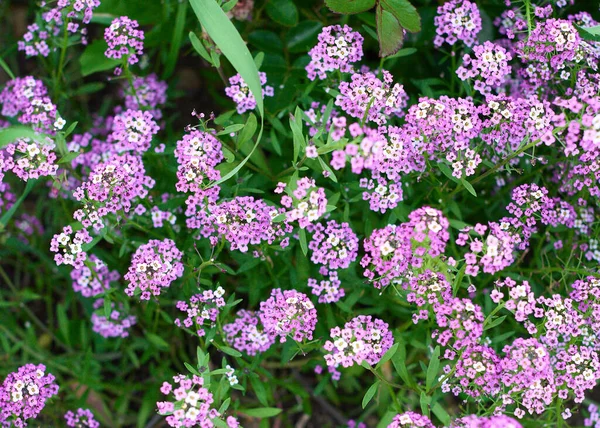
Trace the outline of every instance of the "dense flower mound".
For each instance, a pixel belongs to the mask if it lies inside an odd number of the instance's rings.
[[[360,365],[364,360],[371,365],[377,364],[386,351],[393,345],[393,336],[389,329],[388,324],[381,320],[370,316],[359,315],[345,324],[343,328],[337,327],[332,328],[330,332],[331,340],[326,341],[323,347],[328,352],[325,356],[325,361],[328,366],[336,368],[340,365],[344,367],[349,367],[355,364]]]
[[[310,80],[320,79],[322,80],[327,78],[327,74],[337,70],[343,73],[353,72],[352,64],[361,60],[363,56],[362,44],[364,39],[360,33],[354,31],[348,26],[333,25],[333,26],[324,27],[318,37],[318,43],[308,52],[311,59],[310,63],[306,67],[307,75]]]
[[[83,428],[87,427],[92,428],[100,428],[100,423],[96,421],[93,414],[91,410],[87,409],[80,408],[74,413],[73,411],[69,411],[65,414],[66,426],[74,428]]]
[[[492,348],[484,345],[469,345],[463,351],[460,358],[457,360],[454,372],[449,378],[445,380],[441,391],[450,392],[458,397],[462,393],[479,400],[482,395],[495,397],[500,391],[500,359]],[[452,370],[452,366],[448,365],[444,367],[444,372],[449,375]]]
[[[111,271],[104,262],[95,255],[91,254],[83,267],[77,269],[73,269],[70,274],[73,281],[73,288],[76,292],[80,292],[85,297],[93,297],[103,293],[111,288],[111,283],[120,280],[120,274],[116,270]]]
[[[36,418],[45,406],[47,401],[58,393],[59,388],[55,381],[55,377],[51,374],[46,372],[46,367],[42,364],[37,365],[31,364],[26,364],[18,369],[16,372],[9,373],[0,387],[0,422],[4,428],[14,426],[23,427],[28,425],[27,420]]]
[[[412,257],[412,228],[407,224],[389,225],[382,229],[378,229],[374,230],[370,237],[365,239],[363,245],[366,253],[361,260],[360,265],[365,268],[363,275],[372,282],[374,287],[379,288],[385,287],[396,280],[401,279],[406,273],[410,265]]]
[[[508,62],[512,59],[511,53],[501,46],[488,41],[480,45],[476,45],[473,49],[473,57],[468,54],[463,55],[463,63],[456,71],[459,78],[462,80],[472,79],[474,83],[474,89],[485,95],[503,86],[506,82],[512,70]]]
[[[139,23],[125,16],[114,19],[109,27],[105,29],[104,38],[108,46],[104,54],[109,58],[126,60],[127,64],[132,65],[137,63],[143,54],[144,47],[143,43],[144,39],[144,32],[139,29]]]
[[[482,309],[479,305],[475,304],[469,299],[452,298],[437,307],[435,315],[437,327],[432,333],[432,338],[442,346],[448,346],[456,350],[458,350],[477,343],[483,332],[483,325],[484,317]]]
[[[409,220],[408,224],[414,228],[412,238],[416,245],[414,245],[414,252],[417,257],[422,257],[425,253],[432,257],[436,257],[444,253],[450,236],[448,231],[449,227],[449,221],[440,210],[425,206],[412,211],[409,215]]]
[[[467,275],[477,276],[480,271],[492,274],[497,272],[509,266],[514,262],[515,241],[515,235],[503,229],[502,226],[494,222],[490,222],[489,225],[477,224],[473,227],[469,226],[461,230],[455,243],[460,246],[468,246],[469,251],[465,253],[465,261],[467,266],[465,271]]]
[[[430,314],[429,307],[435,312],[439,306],[452,299],[452,288],[446,277],[441,273],[432,272],[431,270],[427,270],[417,276],[413,276],[407,281],[403,283],[402,287],[407,290],[406,298],[408,302],[418,305],[419,311],[413,314],[412,318],[415,325],[420,319],[427,320]]]
[[[523,407],[531,414],[535,413],[539,414],[543,412],[546,406],[551,404],[555,388],[554,374],[547,348],[535,338],[524,339],[519,337],[510,345],[506,345],[503,350],[505,356],[500,363],[502,372],[501,381],[505,389],[504,401],[509,403],[516,399],[519,405]],[[513,413],[519,418],[524,417],[525,411],[519,406]]]
[[[435,427],[429,418],[423,415],[410,411],[404,413],[396,415],[391,423],[386,427],[391,428],[433,428]]]
[[[503,301],[506,292],[508,298],[504,300],[504,308],[514,313],[515,321],[523,322],[527,321],[529,317],[535,313],[541,314],[541,308],[537,308],[537,300],[529,285],[528,281],[524,281],[519,285],[509,277],[504,279],[500,279],[495,282],[496,289],[490,294],[491,299],[497,304]]]
[[[316,180],[307,177],[298,179],[293,189],[284,185],[289,190],[291,190],[290,195],[284,195],[281,199],[281,204],[289,210],[286,213],[286,218],[288,222],[298,222],[300,228],[305,228],[319,219],[326,213],[327,207],[327,199],[324,189],[316,186]]]
[[[522,425],[516,420],[506,415],[495,415],[487,417],[485,416],[470,415],[454,420],[449,428],[522,428]]]
[[[0,103],[1,107],[0,114],[6,117],[15,117],[21,124],[31,125],[34,130],[51,134],[54,134],[55,129],[61,129],[65,122],[58,115],[57,109],[48,96],[48,91],[42,81],[30,76],[12,79],[8,82],[0,94]]]
[[[72,226],[65,226],[61,233],[54,235],[51,241],[50,250],[55,253],[54,259],[57,265],[70,265],[77,269],[81,269],[88,257],[82,246],[91,242],[92,238],[86,229],[79,230],[74,232]]]
[[[434,45],[440,48],[443,44],[454,45],[462,41],[466,46],[471,46],[476,42],[477,36],[482,28],[482,23],[481,16],[476,4],[467,0],[451,0],[438,7],[436,16],[434,20],[437,35],[434,39]]]
[[[108,141],[114,144],[117,152],[129,152],[141,154],[147,151],[150,147],[153,136],[159,131],[159,127],[154,120],[152,114],[148,111],[144,111],[128,109],[122,113],[115,116],[112,123],[112,132],[108,137]]]
[[[393,77],[387,70],[382,70],[383,80],[380,80],[375,74],[370,72],[360,73],[354,73],[351,77],[351,82],[340,82],[339,89],[340,94],[336,98],[335,104],[350,116],[361,120],[365,119],[376,123],[382,125],[386,123],[390,115],[401,115],[402,111],[407,105],[408,96],[404,90],[403,86],[399,84],[393,84]]]
[[[200,212],[196,219],[201,225],[200,233],[206,238],[210,238],[211,245],[215,246],[224,239],[230,243],[231,250],[238,250],[242,252],[247,252],[250,245],[259,245],[263,243],[272,244],[277,240],[282,240],[282,247],[287,246],[288,239],[283,238],[292,231],[292,227],[285,222],[273,222],[274,218],[282,212],[276,208],[266,204],[263,200],[248,196],[249,197],[236,197],[230,201],[226,201],[214,206],[210,207],[208,212]]]
[[[172,282],[183,275],[183,265],[181,261],[183,253],[177,249],[174,242],[170,239],[158,240],[154,239],[138,248],[132,257],[132,261],[127,273],[124,278],[128,283],[125,293],[130,296],[139,295],[140,300],[149,300],[151,296],[159,296],[163,288],[168,288]]]
[[[186,192],[201,193],[204,189],[208,187],[211,181],[217,181],[220,177],[220,172],[214,168],[224,159],[221,149],[221,144],[217,138],[210,133],[199,131],[194,129],[190,133],[186,133],[181,140],[177,141],[177,146],[175,150],[175,155],[178,164],[177,175],[178,181],[176,185],[177,190],[181,192]]]
[[[311,261],[316,264],[321,264],[331,270],[348,268],[351,263],[356,260],[358,253],[358,238],[347,223],[340,224],[333,220],[327,222],[326,227],[318,223],[308,229],[313,233],[312,239],[308,244],[308,248],[313,251]]]
[[[139,156],[127,154],[119,155],[115,154],[107,160],[96,165],[90,173],[88,179],[81,184],[73,193],[74,198],[83,203],[83,207],[74,212],[74,218],[82,222],[85,227],[93,226],[97,231],[104,227],[103,218],[109,214],[115,214],[121,211],[126,213],[131,210],[133,201],[138,198],[143,200],[147,195],[149,190],[154,186],[155,182],[151,177],[147,176],[142,160]]]
[[[317,321],[317,312],[314,305],[306,295],[295,290],[289,290],[273,289],[268,300],[260,303],[260,310],[258,314],[261,322],[264,327],[264,332],[268,334],[274,339],[279,337],[280,342],[285,342],[289,336],[294,340],[300,342],[307,340],[312,340],[313,334]]]
[[[320,280],[313,278],[308,278],[308,286],[311,290],[312,294],[318,296],[318,303],[333,303],[338,301],[345,296],[345,292],[343,288],[341,288],[341,282],[336,271],[326,273],[327,277]]]
[[[257,104],[255,97],[240,74],[237,74],[229,79],[229,85],[225,90],[226,95],[230,97],[236,104],[237,112],[241,114],[255,109]],[[266,85],[267,81],[267,75],[263,72],[259,72],[259,76],[262,89],[262,97],[274,97],[274,90],[272,86]]]
[[[162,110],[167,100],[167,94],[168,84],[164,81],[160,80],[156,74],[152,73],[144,77],[135,77],[131,85],[123,85],[121,95],[124,99],[125,104],[125,108],[132,110],[139,110],[148,111],[155,120],[162,119]]]
[[[204,378],[195,375],[190,378],[180,374],[173,377],[173,384],[164,382],[160,390],[163,395],[168,396],[172,393],[172,401],[161,401],[157,402],[158,412],[162,415],[167,415],[166,420],[169,426],[174,427],[190,427],[194,426],[209,427],[215,426],[213,421],[222,417],[217,409],[211,407],[214,402],[213,394],[208,391],[204,386]],[[227,426],[236,428],[237,424],[233,426],[233,419],[231,422],[229,417]]]
[[[220,285],[214,290],[206,290],[201,293],[196,294],[192,296],[186,301],[178,301],[176,305],[177,309],[186,314],[184,320],[178,319],[175,320],[175,325],[182,328],[196,329],[196,334],[201,337],[206,335],[205,327],[214,327],[221,308],[225,306],[225,301],[223,297],[225,291]]]
[[[99,299],[95,301],[93,306],[95,310],[91,317],[92,327],[93,331],[105,338],[110,338],[119,337],[123,338],[128,337],[130,328],[137,323],[137,318],[132,315],[128,315],[122,303],[110,302],[110,308],[107,315],[104,299]]]
[[[264,352],[270,348],[276,340],[273,336],[265,332],[260,320],[259,315],[253,312],[245,310],[239,310],[233,323],[230,323],[223,326],[226,341],[233,347],[239,351],[244,352],[251,356]]]
[[[5,154],[4,164],[3,167],[4,171],[10,171],[23,181],[27,181],[31,179],[36,179],[45,176],[51,176],[56,175],[58,168],[56,161],[57,157],[54,151],[55,145],[50,141],[38,141],[27,138],[19,138],[15,143],[6,145],[3,149]]]

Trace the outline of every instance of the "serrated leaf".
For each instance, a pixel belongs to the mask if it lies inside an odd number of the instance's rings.
[[[376,0],[325,0],[325,3],[328,8],[334,12],[344,14],[354,14],[364,12],[374,7],[376,3]]]
[[[379,57],[387,57],[396,53],[402,47],[403,41],[403,29],[398,20],[392,13],[384,9],[380,2],[376,9],[376,16],[377,32],[380,48]]]
[[[380,380],[377,380],[367,391],[364,396],[362,402],[362,408],[364,409],[372,399],[378,390],[379,386],[381,382]]]
[[[421,21],[419,13],[413,5],[407,0],[380,0],[380,4],[382,4],[385,10],[393,14],[403,28],[412,33],[415,33],[421,31]]]

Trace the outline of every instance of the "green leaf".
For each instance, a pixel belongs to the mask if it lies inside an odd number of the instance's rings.
[[[466,189],[466,190],[474,196],[477,197],[477,194],[475,190],[471,184],[465,179],[463,178],[460,180],[462,184]]]
[[[169,349],[169,346],[167,342],[161,337],[160,336],[153,333],[148,332],[147,331],[146,336],[151,344],[152,343],[156,348],[164,350]]]
[[[108,58],[104,54],[108,46],[104,39],[97,39],[89,45],[86,48],[79,59],[81,69],[81,73],[84,77],[92,74],[98,72],[109,70],[114,68],[121,64],[121,61],[116,59]]]
[[[294,163],[298,160],[300,153],[305,149],[306,145],[305,139],[303,134],[303,130],[302,113],[299,107],[296,108],[295,116],[290,116],[290,127],[292,131],[293,137],[293,157],[292,159]]]
[[[292,0],[269,0],[266,5],[266,13],[275,22],[284,26],[292,27],[298,25],[298,11],[296,6]]]
[[[400,336],[397,342],[398,347],[397,352],[393,355],[392,359],[392,363],[396,371],[405,383],[407,385],[411,387],[415,384],[413,380],[410,375],[406,366],[406,349],[404,341]]]
[[[328,8],[334,12],[345,14],[354,14],[364,12],[370,9],[375,6],[377,0],[325,0],[325,3]]]
[[[283,51],[283,44],[281,40],[277,34],[271,31],[263,30],[256,30],[248,35],[248,40],[252,45],[261,50],[267,52],[279,54]]]
[[[194,32],[189,32],[188,36],[191,43],[193,47],[199,55],[209,63],[214,66],[213,61],[210,55],[206,49],[203,44]]]
[[[407,0],[380,0],[380,4],[388,11],[394,15],[402,27],[411,33],[415,33],[421,31],[421,20],[419,14],[414,6]]]
[[[372,384],[365,394],[362,401],[362,408],[364,409],[372,399],[373,397],[376,393],[377,392],[381,382],[382,381],[378,380],[373,384]]]
[[[398,20],[392,13],[384,9],[381,4],[378,4],[376,11],[376,17],[377,31],[380,48],[379,57],[386,57],[395,54],[402,47],[403,41],[403,29]]]
[[[578,31],[581,38],[585,40],[592,41],[600,42],[600,25],[598,26],[584,28],[576,25],[575,26]]]
[[[399,346],[399,343],[395,343],[382,357],[378,364],[377,364],[376,368],[381,366],[382,365],[393,357],[397,351]]]
[[[164,71],[162,75],[163,79],[166,79],[172,75],[179,57],[183,36],[188,7],[188,3],[184,1],[178,2],[177,12],[170,45]]]
[[[429,406],[431,401],[431,397],[430,397],[423,391],[420,396],[420,405],[422,414],[426,416],[429,416],[430,412],[429,410]]]
[[[417,52],[417,49],[412,47],[408,47],[410,48],[404,48],[400,49],[397,53],[386,58],[387,59],[393,59],[402,57],[409,56]]]
[[[15,79],[15,75],[14,74],[11,70],[7,63],[1,58],[0,59],[0,66],[11,79]]]
[[[220,345],[218,345],[217,348],[224,353],[237,358],[242,356],[242,354],[238,351],[228,346]]]
[[[264,116],[264,106],[263,102],[262,89],[257,69],[252,56],[237,30],[230,20],[215,0],[189,0],[192,7],[200,23],[221,51],[244,80],[253,94],[256,101],[258,110],[261,116]]]
[[[74,159],[78,157],[81,154],[78,152],[72,152],[68,153],[64,156],[57,162],[58,164],[69,163]]]
[[[306,233],[305,229],[300,229],[299,236],[300,243],[301,249],[304,255],[306,256],[307,254],[308,249],[307,244],[307,240]]]
[[[184,362],[185,367],[189,370],[188,371],[192,373],[193,374],[200,376],[200,374],[196,368],[195,368],[190,364],[186,362]]]
[[[436,379],[439,370],[440,364],[439,355],[440,357],[440,347],[436,346],[427,369],[426,378],[426,389],[428,393],[430,391]]]
[[[251,377],[250,380],[253,389],[260,403],[265,406],[268,406],[268,402],[267,393],[265,385],[260,378],[256,377]]]
[[[5,212],[0,218],[0,230],[6,227],[6,226],[16,211],[36,184],[38,180],[28,180],[28,181],[23,192],[17,200],[10,209]]]
[[[499,325],[505,320],[507,316],[505,315],[496,318],[484,327],[484,331],[495,327]]]
[[[43,142],[44,135],[36,132],[32,129],[28,127],[22,126],[11,126],[11,127],[0,129],[0,148],[13,143],[17,140],[21,138],[30,138],[30,139]]]
[[[449,426],[451,422],[451,418],[447,411],[440,405],[441,404],[437,402],[432,406],[431,410],[436,416],[444,425],[445,426]]]
[[[315,21],[302,21],[287,33],[285,39],[288,50],[292,53],[308,52],[316,43],[318,34],[319,34],[322,28],[322,23]]]
[[[236,144],[237,150],[241,147],[248,141],[252,138],[258,127],[258,123],[255,115],[251,113],[250,114],[247,121],[242,130],[239,134]]]
[[[249,409],[238,409],[238,412],[244,414],[248,416],[260,418],[267,418],[276,416],[282,412],[282,409],[278,408],[268,407],[263,408]]]

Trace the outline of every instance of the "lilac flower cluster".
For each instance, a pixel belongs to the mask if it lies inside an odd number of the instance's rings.
[[[240,114],[256,109],[256,100],[253,93],[250,90],[243,78],[238,74],[229,78],[230,86],[226,87],[225,90],[226,95],[232,99],[236,104],[237,112]],[[259,76],[262,89],[262,97],[270,97],[274,96],[274,91],[273,87],[266,85],[267,81],[266,73],[262,72],[259,72]]]
[[[124,112],[116,115],[113,120],[112,125],[112,131],[109,135],[107,141],[114,144],[116,151],[120,153],[128,151],[133,153],[142,154],[147,151],[150,147],[153,136],[159,131],[159,127],[154,120],[152,114],[148,111],[133,110],[129,109]]]
[[[266,333],[261,324],[258,314],[245,310],[240,310],[237,314],[236,318],[233,322],[223,326],[223,331],[225,334],[225,340],[234,348],[241,352],[244,352],[251,356],[264,352],[269,349],[275,341],[274,336]]]
[[[292,337],[296,341],[301,342],[305,340],[312,340],[312,335],[317,323],[317,313],[313,303],[308,298],[306,295],[295,290],[289,290],[273,289],[270,297],[265,301],[261,302],[259,316],[261,322],[264,327],[264,332],[269,335],[274,339],[278,337],[282,343],[286,341],[288,337]]]
[[[442,392],[451,392],[456,396],[462,393],[477,399],[483,396],[489,396],[494,397],[499,393],[501,388],[500,381],[500,359],[492,348],[484,345],[475,345],[471,344],[464,349],[454,368],[454,372],[449,378],[445,379],[442,388]],[[452,366],[448,365],[444,367],[444,374],[450,374],[452,370]]]
[[[493,274],[509,266],[514,262],[515,234],[512,234],[505,230],[498,224],[494,222],[490,222],[487,226],[479,223],[473,227],[469,226],[463,228],[459,234],[456,244],[460,246],[468,246],[469,250],[465,255],[465,259],[467,266],[465,272],[468,275],[477,276],[481,269],[485,273]],[[479,235],[478,237],[471,237],[472,233]]]
[[[135,316],[127,314],[122,303],[115,304],[115,302],[110,302],[110,309],[109,314],[107,317],[104,307],[104,299],[99,299],[95,301],[93,306],[95,310],[91,317],[92,327],[93,331],[105,338],[110,338],[119,337],[124,338],[129,336],[129,329],[138,322]]]
[[[410,411],[404,413],[395,415],[390,425],[388,424],[387,428],[435,428],[435,427],[429,418],[423,415]]]
[[[139,61],[139,57],[143,55],[143,50],[144,32],[138,29],[140,23],[125,16],[114,19],[109,27],[105,29],[104,38],[108,45],[108,47],[105,52],[105,57],[116,59],[124,59],[127,64],[131,65],[135,64]]]
[[[350,116],[365,121],[372,121],[380,125],[384,125],[387,121],[390,115],[401,115],[402,111],[407,105],[408,97],[402,85],[395,83],[392,87],[393,77],[387,70],[382,70],[383,81],[379,79],[376,75],[370,72],[352,74],[350,83],[346,82],[340,82],[339,87],[340,94],[336,98],[335,105],[340,106],[342,110]]]
[[[509,416],[500,414],[501,415],[485,416],[470,415],[454,420],[449,428],[522,428],[522,425],[517,421]]]
[[[22,365],[16,372],[9,373],[0,387],[0,422],[2,426],[7,428],[11,426],[22,427],[27,426],[27,420],[36,418],[45,406],[47,401],[58,393],[59,388],[55,381],[55,377],[51,374],[46,372],[46,367],[42,364],[37,365],[31,364]]]
[[[311,258],[312,263],[324,265],[329,270],[343,269],[348,268],[353,261],[355,261],[358,255],[358,237],[351,228],[348,223],[339,223],[334,220],[329,220],[325,226],[319,223],[310,226],[308,230],[313,233],[312,238],[307,247],[313,251]]]
[[[4,172],[10,171],[23,181],[27,181],[31,179],[36,179],[40,177],[56,175],[58,167],[56,163],[57,157],[54,151],[55,146],[51,141],[47,142],[33,140],[29,138],[19,138],[15,143],[6,145],[3,150],[6,155],[3,166]]]
[[[412,211],[409,215],[409,226],[413,226],[412,240],[418,245],[414,245],[414,253],[417,260],[412,265],[419,265],[420,258],[426,253],[432,257],[436,257],[444,253],[448,241],[450,236],[448,231],[449,225],[448,220],[441,211],[427,206],[425,206]]]
[[[345,296],[345,292],[343,288],[341,288],[341,282],[336,271],[328,272],[326,278],[321,280],[320,281],[314,278],[308,278],[308,286],[311,290],[312,294],[318,296],[318,303],[333,303],[338,301]]]
[[[154,239],[138,248],[133,255],[131,263],[127,273],[124,277],[128,282],[125,292],[128,296],[133,296],[141,293],[138,297],[142,300],[149,300],[151,296],[159,296],[163,288],[168,288],[172,282],[183,275],[183,265],[180,261],[183,255],[176,247],[174,242],[169,239],[158,240]]]
[[[168,86],[166,82],[160,80],[156,74],[152,73],[147,76],[134,78],[131,85],[127,84],[122,87],[121,95],[124,99],[125,104],[125,108],[132,110],[139,110],[148,111],[155,120],[162,119],[162,113],[161,109],[167,101],[167,93]]]
[[[333,25],[324,27],[318,37],[318,43],[308,52],[311,59],[310,63],[306,67],[307,75],[310,80],[321,79],[326,79],[328,73],[338,70],[343,73],[353,72],[352,64],[361,60],[363,55],[362,44],[364,39],[359,33],[354,31],[348,26]]]
[[[57,265],[65,264],[66,265],[70,265],[77,269],[81,269],[88,258],[87,254],[83,249],[83,245],[91,242],[92,238],[87,230],[84,229],[74,232],[72,226],[65,226],[62,232],[54,235],[51,241],[50,250],[55,253],[54,259]]]
[[[364,315],[359,315],[345,324],[343,328],[337,327],[332,328],[330,332],[331,340],[326,341],[323,347],[327,353],[324,357],[327,365],[331,367],[337,368],[338,366],[349,367],[355,364],[360,365],[364,360],[371,365],[377,364],[386,351],[393,345],[393,338],[392,334],[389,330],[388,324],[379,319]]]
[[[316,180],[306,177],[302,177],[295,184],[295,189],[291,191],[291,195],[284,195],[281,199],[281,204],[289,210],[286,213],[286,218],[288,222],[298,221],[300,228],[306,228],[325,214],[327,209],[327,200],[324,189],[316,186]]]
[[[436,273],[429,270],[426,271],[416,276],[411,277],[409,280],[404,282],[403,287],[408,291],[406,298],[409,303],[414,303],[418,306],[419,311],[413,314],[413,321],[416,325],[420,319],[427,320],[429,317],[429,306],[436,312],[438,308],[446,302],[452,300],[452,289],[450,284],[446,278],[442,273]]]
[[[509,62],[512,58],[511,53],[501,46],[488,41],[480,45],[476,45],[473,49],[473,53],[474,57],[468,54],[463,55],[463,64],[455,71],[461,80],[473,79],[474,83],[474,89],[479,92],[485,95],[490,94],[492,91],[501,87],[505,84],[511,72],[511,68]]]
[[[436,307],[435,319],[437,328],[432,333],[432,338],[442,346],[448,346],[454,349],[459,350],[468,346],[476,344],[483,333],[483,327],[484,315],[481,307],[468,299],[452,298]],[[452,352],[447,352],[446,357],[451,360],[455,354]]]
[[[79,292],[85,297],[93,297],[103,293],[110,289],[110,283],[120,280],[120,274],[116,271],[110,271],[105,263],[96,256],[92,254],[81,268],[76,268],[71,271],[70,275],[73,282],[73,287],[74,291]]]
[[[63,127],[65,122],[59,116],[56,107],[48,96],[48,92],[42,81],[36,79],[31,76],[13,79],[7,82],[0,95],[1,114],[6,117],[16,117],[20,123],[32,126],[34,130],[50,134],[54,134],[55,130]]]
[[[434,23],[437,35],[434,39],[434,45],[439,48],[445,43],[452,46],[461,40],[466,46],[471,46],[476,42],[477,34],[482,30],[482,23],[481,16],[476,4],[466,0],[451,0],[438,7],[437,14],[434,19]]]
[[[184,320],[176,319],[174,323],[177,327],[184,328],[190,328],[195,327],[197,336],[201,337],[206,335],[205,329],[207,326],[212,328],[215,324],[221,308],[225,306],[225,301],[223,297],[225,290],[219,285],[216,290],[206,290],[201,293],[195,294],[187,301],[177,301],[176,308],[185,314]]]
[[[65,415],[66,425],[67,427],[78,428],[83,428],[87,427],[92,428],[100,428],[100,423],[96,421],[93,414],[91,410],[88,409],[78,408],[75,413],[69,410]]]

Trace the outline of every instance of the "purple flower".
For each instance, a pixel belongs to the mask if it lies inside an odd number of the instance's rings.
[[[362,44],[364,39],[359,33],[354,31],[348,26],[333,25],[333,26],[324,27],[318,38],[318,43],[308,52],[311,59],[310,63],[306,67],[309,80],[322,79],[326,79],[328,73],[337,70],[344,73],[353,71],[352,64],[361,60],[363,55]]]
[[[307,340],[312,340],[312,335],[317,322],[317,313],[313,303],[308,298],[306,295],[295,290],[288,290],[274,289],[271,293],[271,297],[260,304],[260,310],[258,315],[266,333],[270,335],[273,339],[279,337],[282,343],[286,341],[288,337],[292,337],[296,341],[301,342]]]
[[[253,93],[252,93],[242,77],[238,74],[237,74],[229,79],[230,86],[226,87],[225,90],[226,95],[233,99],[237,106],[237,111],[240,115],[247,111],[256,109],[256,100]],[[266,73],[262,72],[259,72],[259,76],[262,89],[262,93],[263,97],[271,97],[274,95],[274,91],[273,87],[266,85],[267,79]]]

